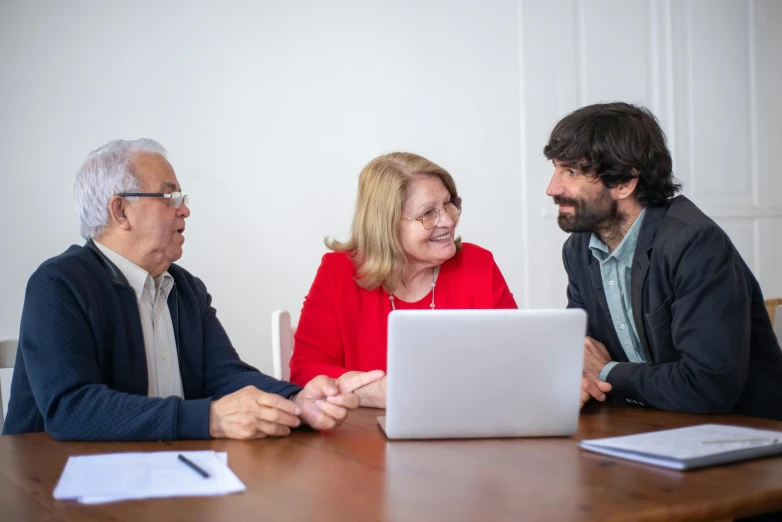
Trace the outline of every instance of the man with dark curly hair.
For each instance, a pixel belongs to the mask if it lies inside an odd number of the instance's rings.
[[[586,309],[589,318],[585,346],[581,401],[611,399],[637,405],[675,411],[709,414],[735,413],[782,420],[782,354],[765,307],[759,284],[725,232],[686,197],[674,195],[681,189],[672,172],[672,162],[664,134],[654,116],[645,108],[623,103],[588,105],[568,115],[556,125],[543,152],[554,163],[554,172],[546,193],[559,206],[558,225],[571,235],[563,246],[563,262],[568,275],[568,307]]]

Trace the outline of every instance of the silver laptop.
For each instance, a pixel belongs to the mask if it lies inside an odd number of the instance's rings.
[[[388,371],[386,416],[377,419],[389,439],[464,438],[572,435],[577,428],[586,318],[584,310],[465,310],[395,311],[390,314],[388,326]]]

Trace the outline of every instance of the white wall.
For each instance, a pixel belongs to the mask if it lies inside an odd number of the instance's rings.
[[[295,321],[324,249],[322,237],[348,235],[359,168],[378,154],[395,150],[416,151],[452,171],[466,204],[460,234],[493,251],[521,306],[563,306],[565,288],[559,253],[564,236],[555,225],[552,203],[543,194],[551,169],[540,153],[552,125],[566,113],[582,104],[617,99],[645,103],[658,114],[671,140],[676,172],[685,181],[685,191],[727,228],[770,295],[782,295],[782,277],[770,269],[782,253],[775,235],[782,221],[782,185],[772,156],[782,145],[781,67],[782,3],[772,1],[497,0],[482,2],[462,0],[287,2],[196,1],[126,2],[28,0],[0,3],[0,240],[0,338],[17,336],[26,280],[39,263],[80,241],[72,199],[73,174],[89,151],[113,138],[154,137],[170,150],[170,159],[192,201],[182,265],[206,281],[222,320],[243,359],[270,372],[269,317],[274,308],[290,309]]]
[[[493,250],[513,290],[521,289],[519,88],[518,77],[517,5],[513,0],[494,2],[490,7],[470,1],[212,2],[95,2],[17,2],[0,6],[0,96],[4,113],[0,120],[0,222],[4,223],[0,310],[0,337],[16,337],[26,280],[39,263],[80,241],[72,199],[73,175],[88,152],[109,139],[149,136],[168,147],[171,161],[192,201],[182,265],[205,281],[224,324],[243,359],[271,371],[270,314],[276,308],[289,308],[295,320],[324,251],[323,236],[347,237],[360,168],[374,156],[394,150],[412,150],[439,163],[453,174],[465,200],[462,237]]]

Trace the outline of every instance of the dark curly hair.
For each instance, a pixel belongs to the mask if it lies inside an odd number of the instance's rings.
[[[582,172],[592,174],[600,178],[606,187],[611,188],[628,181],[637,176],[638,180],[635,190],[636,199],[643,206],[660,206],[682,189],[673,174],[671,156],[666,144],[666,138],[655,116],[647,108],[619,102],[586,106],[571,113],[557,123],[543,152],[548,159],[556,160],[569,167],[578,167]]]

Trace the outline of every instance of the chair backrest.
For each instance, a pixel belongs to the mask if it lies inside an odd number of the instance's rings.
[[[0,369],[12,369],[14,366],[16,355],[18,342],[15,338],[10,340],[4,340],[0,341]]]
[[[274,377],[278,379],[288,381],[290,378],[290,371],[289,364],[293,351],[293,336],[295,329],[291,324],[290,314],[284,310],[277,310],[272,313],[272,340]]]
[[[11,340],[4,340],[0,341],[0,369],[10,369],[14,367],[16,356],[18,342],[15,338]],[[0,383],[0,432],[1,432],[4,424],[5,410],[5,402],[2,391],[2,383]]]
[[[777,324],[775,317],[775,313],[779,306],[782,305],[782,298],[774,298],[772,299],[766,299],[764,302],[768,313],[772,322],[772,326],[776,328]]]
[[[782,348],[782,305],[779,305],[775,310],[774,319],[773,317],[772,321],[777,338],[780,345]]]

